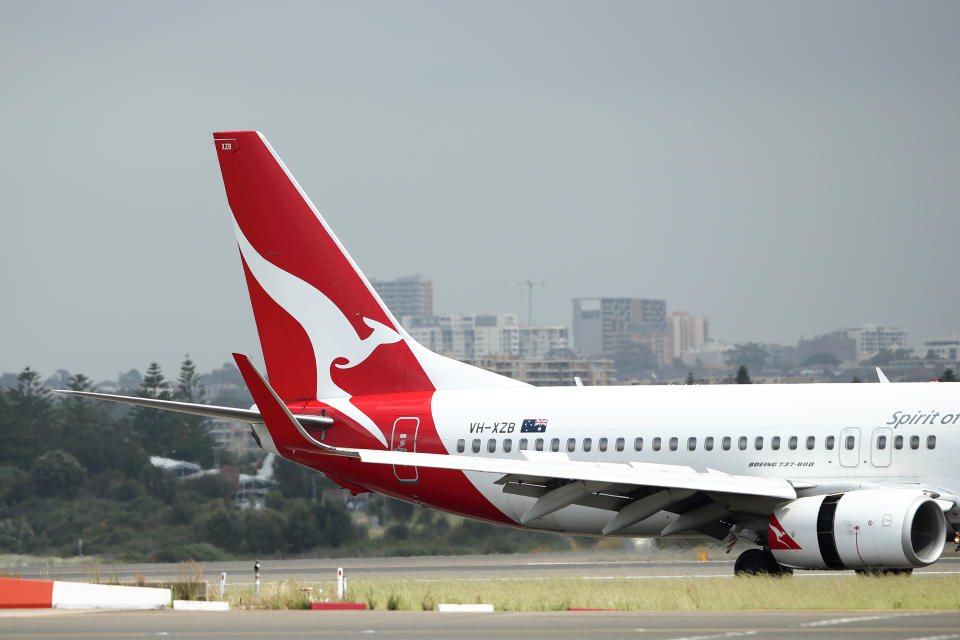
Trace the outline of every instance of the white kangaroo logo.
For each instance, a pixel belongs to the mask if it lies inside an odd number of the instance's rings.
[[[242,256],[256,280],[272,299],[298,322],[307,334],[313,349],[317,371],[317,398],[355,420],[387,448],[387,443],[381,431],[371,419],[350,402],[351,395],[335,384],[330,375],[330,364],[339,359],[346,359],[348,363],[333,365],[340,369],[348,369],[363,363],[379,345],[395,343],[403,339],[395,330],[377,321],[364,317],[360,319],[374,331],[366,339],[360,339],[356,331],[342,311],[322,292],[304,281],[274,265],[261,256],[245,237],[235,219],[234,228]]]

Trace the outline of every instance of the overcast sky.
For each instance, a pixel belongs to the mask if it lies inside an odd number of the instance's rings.
[[[954,2],[349,2],[84,2],[0,3],[0,114],[4,129],[0,170],[0,371],[69,369],[103,379],[157,359],[171,376],[186,352],[205,370],[219,366],[234,351],[259,352],[210,132],[251,128],[263,131],[368,277],[391,278],[416,273],[433,280],[438,312],[526,312],[524,279],[546,282],[535,290],[535,322],[569,324],[572,296],[665,297],[669,308],[709,316],[714,336],[734,342],[753,340],[788,343],[850,324],[873,322],[907,328],[913,344],[960,329],[956,268],[960,223],[960,3]]]

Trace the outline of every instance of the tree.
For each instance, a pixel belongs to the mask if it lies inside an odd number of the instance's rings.
[[[213,463],[215,442],[209,431],[209,419],[199,416],[178,413],[173,419],[174,427],[175,448],[179,458],[197,462],[208,467]],[[182,363],[174,393],[174,399],[182,402],[200,403],[204,401],[205,391],[193,362],[188,354]]]
[[[841,360],[831,353],[821,351],[811,355],[804,361],[803,366],[813,366],[817,365],[834,366],[841,364]]]
[[[744,344],[736,344],[733,349],[726,352],[725,357],[725,361],[728,366],[742,366],[758,371],[762,369],[768,357],[767,351],[759,344],[755,342],[751,342]]]
[[[939,382],[957,382],[957,376],[952,368],[947,368],[943,373],[938,379]]]
[[[62,397],[56,408],[65,438],[61,439],[63,448],[75,457],[92,475],[110,469],[118,469],[130,477],[137,477],[146,462],[146,454],[139,439],[127,421],[118,422],[112,418],[108,407],[103,403],[75,397]],[[91,388],[91,380],[81,373],[70,377],[67,386],[70,390],[83,391]]]
[[[688,372],[688,374],[685,380],[685,384],[688,385],[692,385],[696,384],[696,380],[693,373],[692,372]]]
[[[892,350],[883,349],[879,352],[868,361],[868,364],[875,366],[886,366],[895,360],[902,360],[910,358],[911,354],[909,350],[900,349]]]
[[[659,366],[656,357],[650,348],[646,344],[630,342],[614,355],[614,365],[619,379],[623,380],[640,375],[644,371],[654,370]]]
[[[37,458],[31,470],[31,477],[38,491],[43,495],[48,497],[63,496],[73,496],[85,479],[86,472],[74,456],[62,450],[58,449],[46,453]]]
[[[862,382],[860,378],[859,377],[855,375],[851,381],[853,383],[860,383]]]
[[[10,461],[22,468],[27,468],[32,460],[48,449],[50,444],[58,443],[60,435],[53,412],[53,402],[50,397],[49,390],[42,385],[39,374],[27,366],[17,377],[17,388],[6,392],[6,420],[3,445],[0,449],[0,460]]]
[[[736,384],[751,384],[752,381],[749,375],[747,367],[741,365],[738,369],[736,375]]]

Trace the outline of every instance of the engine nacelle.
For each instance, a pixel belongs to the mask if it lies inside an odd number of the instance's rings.
[[[779,563],[788,567],[804,569],[825,569],[911,568],[929,565],[939,558],[946,540],[946,521],[941,509],[934,500],[916,490],[878,489],[799,498],[777,507],[769,519],[768,540],[772,554]]]

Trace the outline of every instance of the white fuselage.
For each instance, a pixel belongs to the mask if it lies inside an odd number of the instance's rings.
[[[432,410],[439,437],[449,453],[523,459],[527,455],[556,455],[579,461],[660,463],[741,475],[771,476],[816,486],[817,493],[894,483],[937,487],[939,491],[960,494],[960,473],[954,455],[960,448],[960,398],[951,384],[903,383],[897,384],[728,385],[530,388],[495,390],[438,391],[434,396]],[[610,511],[573,504],[531,524],[537,528],[597,534],[611,517]],[[518,519],[535,498],[504,493],[491,474],[465,472],[478,491],[510,517]],[[622,531],[622,535],[655,535],[676,516],[665,512]],[[523,420],[547,420],[544,432],[521,432]]]

